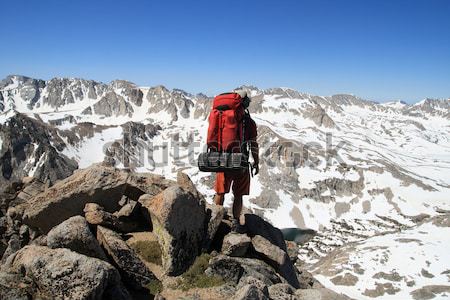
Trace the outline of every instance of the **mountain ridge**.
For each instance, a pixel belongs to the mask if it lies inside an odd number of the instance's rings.
[[[21,79],[22,81],[31,80],[35,80],[39,82],[48,82],[54,80],[86,81],[102,85],[112,85],[116,82],[125,82],[136,87],[145,89],[152,88],[163,87],[168,90],[164,85],[160,84],[151,87],[147,86],[140,86],[132,82],[125,79],[116,79],[112,80],[108,83],[92,79],[86,79],[79,77],[54,77],[48,80],[37,79],[24,75],[15,74],[11,74],[6,76],[0,83],[0,88],[4,87],[5,82],[15,77]],[[332,98],[335,96],[347,96],[357,98],[363,101],[370,102],[376,104],[383,104],[393,102],[399,102],[405,104],[409,106],[413,106],[422,102],[427,101],[441,101],[445,102],[450,100],[450,98],[427,98],[420,100],[415,103],[408,103],[403,100],[389,100],[381,102],[380,101],[368,100],[351,93],[339,93],[326,96],[322,96],[320,97]],[[259,89],[258,87],[251,85],[241,85],[235,88],[238,89],[243,89],[253,91],[269,91],[278,89],[290,91],[301,94],[309,96],[314,96],[314,94],[310,93],[301,92],[295,89],[288,87],[271,88]],[[182,92],[188,95],[193,96],[194,94],[178,88],[173,88],[172,90],[177,90]],[[207,97],[212,97],[199,92],[198,94],[202,94]]]

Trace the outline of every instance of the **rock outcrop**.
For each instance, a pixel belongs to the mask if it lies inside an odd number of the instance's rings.
[[[240,257],[245,255],[251,243],[251,239],[245,234],[234,233],[230,233],[224,237],[222,245],[222,251],[225,255],[234,256]]]
[[[124,171],[110,167],[106,167],[101,165],[96,165],[86,169],[76,171],[72,176],[58,182],[53,186],[42,193],[31,199],[19,207],[23,212],[23,222],[31,226],[39,229],[42,233],[46,233],[54,226],[75,215],[82,215],[85,205],[90,202],[99,204],[107,211],[113,212],[120,209],[119,202],[123,195],[126,195],[133,199],[137,200],[139,196],[145,193],[151,195],[161,191],[167,187],[168,182],[161,179],[156,176],[131,175]],[[155,182],[151,181],[155,178]]]
[[[0,274],[0,296],[5,299],[9,296],[19,295],[23,297],[46,299],[101,299],[105,298],[124,299],[131,299],[128,293],[121,282],[119,272],[108,263],[98,259],[85,256],[67,249],[52,249],[40,246],[27,246],[12,255],[2,268]]]
[[[294,288],[299,288],[299,284],[295,270],[293,265],[286,251],[273,244],[268,240],[261,236],[257,235],[251,239],[251,241],[253,248],[266,262],[274,267],[280,275],[284,277]]]
[[[178,173],[177,183],[152,174],[138,174],[99,164],[77,172],[47,188],[41,181],[27,178],[10,185],[4,193],[8,199],[2,202],[0,219],[2,260],[0,266],[0,299],[50,298],[55,299],[119,299],[144,298],[173,299],[196,294],[201,298],[231,299],[315,299],[302,296],[298,289],[313,289],[322,288],[309,273],[293,266],[281,231],[249,211],[245,211],[246,233],[231,232],[231,213],[222,207],[208,204],[187,175]],[[314,296],[328,295],[326,291],[321,291]]]
[[[242,300],[253,299],[264,300],[269,299],[267,295],[262,292],[257,286],[252,284],[248,284],[239,289],[235,295],[232,299],[235,300]]]
[[[106,252],[121,272],[124,282],[129,285],[138,290],[143,288],[157,278],[154,275],[138,257],[136,253],[132,250],[120,236],[119,234],[109,229],[99,226],[97,228],[97,237],[100,243],[104,248]]]
[[[178,184],[168,188],[156,196],[144,195],[140,197],[139,201],[148,212],[151,218],[153,229],[157,236],[163,251],[163,266],[166,272],[171,275],[178,275],[184,272],[193,262],[200,252],[204,237],[204,232],[205,208],[204,203],[182,188]]]
[[[258,279],[268,286],[278,283],[283,283],[283,278],[279,275],[278,275],[274,269],[263,261],[250,258],[232,257],[221,254],[210,260],[208,269],[206,271],[207,274],[214,275],[218,275],[236,284],[248,277],[252,277]]]
[[[214,204],[210,204],[206,203],[205,227],[206,233],[205,238],[203,244],[203,248],[207,250],[211,247],[214,238],[219,228],[226,213],[226,211],[223,206],[218,206]]]
[[[85,218],[81,216],[73,216],[50,230],[46,239],[48,248],[66,248],[84,255],[97,258],[104,260],[107,260],[105,254],[97,240],[90,230],[87,222]]]

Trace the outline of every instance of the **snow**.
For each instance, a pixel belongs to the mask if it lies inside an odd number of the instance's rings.
[[[2,124],[2,125],[6,123],[9,119],[15,115],[17,113],[13,110],[8,110],[8,111],[1,113],[0,114],[0,124]]]
[[[333,178],[346,179],[352,181],[356,181],[360,178],[356,171],[352,170],[349,172],[343,174],[337,170],[337,166],[331,166],[331,168],[324,170],[315,169],[310,167],[300,167],[295,170],[299,176],[299,187],[308,189],[313,188],[316,186],[314,182],[320,181],[324,180],[328,178]]]
[[[94,133],[93,137],[84,139],[79,144],[74,147],[68,147],[61,152],[70,158],[74,158],[78,163],[80,168],[84,168],[88,167],[92,164],[102,162],[104,158],[105,152],[106,143],[122,139],[122,128],[119,126],[111,128],[108,128],[102,131]]]
[[[263,108],[279,109],[283,109],[288,110],[292,109],[296,110],[304,108],[307,104],[310,104],[310,100],[308,99],[283,98],[278,97],[280,96],[275,95],[273,96],[265,96],[263,104]]]
[[[422,106],[424,103],[425,105],[425,103],[427,99],[424,99],[412,105],[415,106]]]
[[[290,195],[283,191],[279,190],[275,192],[283,204],[275,210],[270,210],[264,215],[269,218],[274,225],[280,228],[289,228],[296,227],[295,223],[293,222],[292,218],[287,218],[292,210],[294,205],[294,204]]]
[[[44,163],[46,158],[47,153],[43,152],[38,161],[35,164],[28,173],[28,175],[29,177],[33,177],[37,169],[41,167]],[[37,146],[35,146],[36,148],[34,149],[37,149]]]
[[[386,107],[392,108],[398,110],[399,110],[407,106],[407,104],[401,101],[391,101],[393,102],[388,102],[380,104],[381,106]]]
[[[448,285],[449,279],[444,272],[449,270],[450,253],[447,248],[450,243],[450,227],[437,227],[431,223],[426,223],[416,228],[397,233],[378,236],[371,238],[357,244],[354,250],[350,251],[348,260],[336,267],[344,272],[349,273],[359,278],[355,285],[347,286],[333,284],[329,277],[322,275],[314,276],[326,287],[347,295],[355,299],[374,299],[363,294],[368,289],[376,289],[375,283],[390,283],[401,290],[392,295],[384,294],[381,299],[412,299],[411,292],[424,286],[431,285]],[[400,281],[392,281],[382,278],[374,280],[374,275],[380,272],[391,274],[395,272],[401,277]],[[354,264],[359,264],[364,270],[364,274],[358,274],[351,270]],[[433,275],[432,279],[422,274],[424,270]],[[406,283],[414,281],[414,285],[410,286]]]

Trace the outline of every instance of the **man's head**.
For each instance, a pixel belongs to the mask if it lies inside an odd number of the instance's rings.
[[[245,90],[236,90],[235,93],[239,94],[241,97],[244,108],[248,108],[250,104],[251,99],[250,98]]]

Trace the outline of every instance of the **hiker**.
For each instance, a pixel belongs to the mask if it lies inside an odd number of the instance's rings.
[[[214,198],[215,205],[223,206],[225,193],[229,192],[231,187],[234,196],[233,207],[233,231],[240,232],[245,232],[244,221],[241,220],[242,202],[242,197],[245,195],[249,195],[250,183],[250,175],[254,176],[259,173],[259,162],[258,145],[256,141],[257,137],[257,127],[255,121],[251,118],[247,109],[249,106],[251,100],[245,91],[239,90],[234,92],[240,95],[244,113],[240,121],[243,129],[243,143],[244,147],[234,147],[233,151],[241,151],[248,156],[250,151],[254,162],[242,170],[236,171],[218,172],[216,176],[215,188],[216,194]]]

